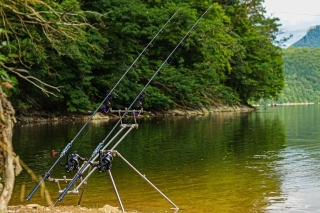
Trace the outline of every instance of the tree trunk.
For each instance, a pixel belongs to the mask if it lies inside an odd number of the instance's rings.
[[[6,95],[2,91],[0,86],[0,173],[1,177],[0,186],[0,212],[6,212],[7,207],[12,195],[14,185],[15,177],[15,164],[19,163],[13,155],[12,138],[12,132],[14,125],[16,121],[14,116],[15,112],[11,104],[7,99]]]

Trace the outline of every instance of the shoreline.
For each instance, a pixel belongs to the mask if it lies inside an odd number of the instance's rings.
[[[279,104],[277,103],[264,105],[255,104],[251,106],[257,107],[272,106],[270,107],[277,106],[286,106],[301,105],[309,105],[320,104],[320,102],[316,103],[318,102],[303,102],[299,103],[285,103]]]
[[[60,206],[54,207],[50,206],[43,206],[36,204],[27,204],[25,205],[9,205],[6,212],[4,213],[40,213],[44,212],[53,213],[122,213],[122,212],[118,207],[114,207],[109,205],[106,205],[101,208],[90,208],[78,206]],[[125,212],[130,213],[130,210],[129,212]]]
[[[32,109],[26,110],[21,109],[17,109],[15,117],[17,121],[16,125],[32,124],[39,123],[47,123],[79,121],[85,121],[89,120],[93,112],[89,111],[85,113],[64,113],[58,112],[40,111]],[[257,108],[253,106],[247,105],[241,105],[239,104],[235,106],[226,106],[222,105],[218,106],[214,106],[209,109],[204,108],[198,109],[176,109],[165,111],[143,111],[143,114],[139,116],[150,117],[173,116],[201,116],[219,112],[249,112],[257,110]],[[119,114],[105,113],[98,111],[92,118],[92,120],[113,120],[120,118]],[[128,114],[127,117],[134,116]]]

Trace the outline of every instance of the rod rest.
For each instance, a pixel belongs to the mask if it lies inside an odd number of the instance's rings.
[[[130,127],[138,129],[138,126],[140,125],[136,124],[121,124],[121,126],[120,124],[121,128],[132,128]]]
[[[70,190],[66,193],[68,194],[77,195],[79,195],[79,191],[77,190]],[[60,194],[65,190],[59,190],[59,194]]]

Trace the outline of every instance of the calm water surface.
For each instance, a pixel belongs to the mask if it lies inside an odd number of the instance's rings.
[[[227,213],[240,212],[246,213],[253,212],[320,212],[320,132],[320,104],[311,106],[292,106],[269,108],[250,113],[217,113],[202,117],[179,117],[144,119],[138,120],[139,128],[132,131],[119,145],[116,149],[180,208],[179,212],[192,212],[196,213],[211,212]],[[38,175],[43,175],[55,161],[50,155],[52,149],[61,150],[73,139],[84,123],[59,123],[35,125],[16,126],[14,130],[14,143],[15,151],[28,166]],[[139,176],[119,157],[113,159],[112,173],[126,211],[133,210],[140,212],[175,212],[169,208],[174,207]],[[82,202],[82,206],[98,208],[107,204],[119,207],[108,173],[96,173],[90,178]],[[75,142],[71,150],[77,150],[83,157],[89,157],[98,144],[103,140],[113,126],[115,122],[103,122],[91,122]],[[24,171],[18,176],[11,205],[24,204],[24,198],[37,183]],[[45,182],[53,201],[59,196],[57,184],[53,182]],[[57,166],[51,173],[51,177],[60,178],[64,175],[71,178],[75,174],[66,174],[63,167]],[[76,205],[79,197],[75,195],[67,195],[59,205]],[[39,189],[30,202],[46,205],[46,200]]]

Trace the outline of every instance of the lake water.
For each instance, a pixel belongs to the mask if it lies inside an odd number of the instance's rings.
[[[261,108],[257,112],[243,113],[215,113],[207,116],[181,117],[142,118],[138,120],[139,128],[132,130],[124,140],[115,149],[163,192],[171,200],[180,208],[179,212],[201,213],[206,212],[232,213],[237,212],[264,212],[268,213],[289,212],[320,212],[320,105],[302,105],[298,106],[284,106]],[[43,175],[55,161],[50,155],[52,149],[61,150],[69,143],[81,128],[84,123],[56,123],[19,126],[14,128],[14,143],[15,151],[28,166],[38,175]],[[172,205],[138,175],[119,157],[114,157],[112,164],[112,174],[126,211],[151,212],[173,212]],[[105,205],[120,206],[112,186],[108,172],[100,173],[96,172],[89,180],[81,205],[93,208],[99,208]],[[103,140],[116,122],[91,122],[74,143],[70,151],[77,150],[82,157],[89,157],[98,144]],[[11,205],[25,204],[24,198],[37,183],[24,170],[17,178]],[[45,182],[47,188],[54,202],[59,195],[57,184],[53,182]],[[64,174],[71,179],[74,174],[65,173],[64,168],[57,165],[51,173],[52,178],[61,178]],[[76,205],[80,196],[74,195],[68,195],[56,205]],[[46,200],[39,189],[30,202],[46,205]],[[127,119],[127,123],[133,122]]]

